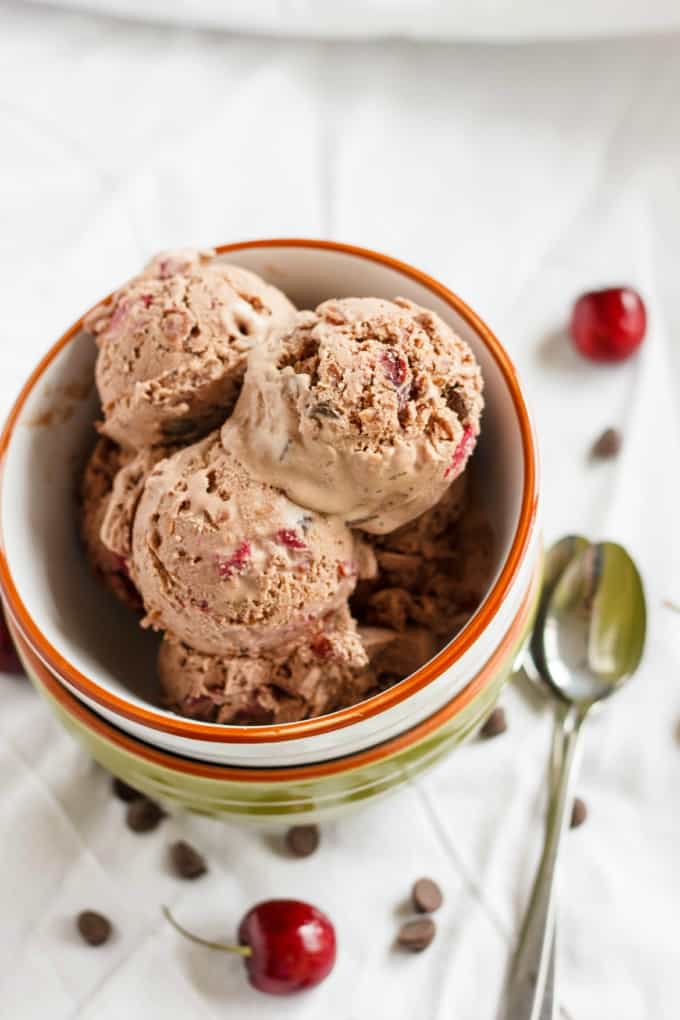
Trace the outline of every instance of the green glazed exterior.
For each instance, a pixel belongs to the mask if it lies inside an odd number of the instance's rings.
[[[332,774],[296,779],[296,768],[287,769],[290,779],[263,782],[209,777],[166,766],[130,751],[68,712],[41,682],[29,665],[25,663],[29,677],[63,725],[91,756],[107,770],[135,788],[169,805],[216,817],[245,822],[273,823],[279,818],[292,825],[298,819],[305,822],[325,820],[376,800],[427,770],[475,732],[493,708],[529,632],[536,606],[536,597],[522,635],[493,676],[460,711],[418,742],[375,761],[357,766],[351,756]],[[178,764],[187,760],[178,758]]]

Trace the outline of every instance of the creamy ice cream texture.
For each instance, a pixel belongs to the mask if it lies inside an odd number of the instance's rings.
[[[284,294],[249,271],[214,260],[211,252],[187,251],[161,253],[145,269],[116,292],[110,302],[99,305],[85,319],[84,327],[96,336],[99,352],[96,368],[96,380],[104,415],[100,430],[123,447],[134,449],[195,439],[221,424],[231,411],[239,392],[249,350],[274,332],[291,326],[296,310]]]
[[[265,724],[286,722],[327,713],[361,700],[376,682],[355,623],[345,605],[319,619],[301,640],[289,643],[257,656],[217,656],[198,652],[172,636],[165,636],[159,654],[159,674],[165,704],[182,714],[214,722],[237,724],[241,722]]]
[[[359,551],[357,537],[337,518],[325,517],[291,502],[283,492],[254,478],[221,444],[216,433],[160,462],[146,480],[133,527],[132,574],[145,602],[147,624],[170,632],[195,649],[209,653],[256,653],[303,635],[319,616],[341,605],[354,588],[363,554]]]
[[[226,724],[282,723],[336,711],[395,683],[427,661],[477,609],[493,568],[492,539],[480,490],[469,494],[463,472],[478,436],[483,405],[481,373],[470,350],[436,315],[405,300],[349,299],[326,301],[314,312],[297,313],[284,295],[247,271],[213,261],[208,254],[188,251],[163,254],[88,317],[87,326],[98,338],[97,380],[104,409],[103,431],[83,478],[81,529],[88,558],[106,585],[131,606],[145,609],[144,625],[163,631],[158,667],[164,704],[183,714]]]
[[[126,453],[105,437],[97,442],[87,463],[80,485],[80,532],[87,557],[96,576],[124,603],[136,610],[142,609],[141,599],[129,575],[129,561],[126,555],[109,548],[102,538],[102,525],[110,510],[114,485],[130,459],[130,454]],[[127,507],[124,512],[127,517]]]
[[[388,533],[434,505],[463,470],[478,438],[483,405],[481,372],[469,348],[437,315],[404,299],[353,298],[323,302],[314,312],[301,312],[292,331],[273,334],[251,352],[242,391],[233,415],[223,427],[223,442],[258,476],[283,489],[296,502],[324,513],[339,515],[350,525],[376,534]]]

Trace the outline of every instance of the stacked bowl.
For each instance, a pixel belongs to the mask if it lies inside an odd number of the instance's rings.
[[[9,416],[0,441],[0,583],[6,614],[30,679],[64,725],[100,764],[139,790],[198,812],[242,819],[313,820],[375,798],[428,768],[476,729],[491,710],[530,627],[540,582],[536,445],[521,389],[510,359],[486,325],[451,291],[412,267],[371,251],[330,242],[279,239],[226,245],[218,249],[218,257],[254,271],[285,291],[299,308],[313,307],[330,296],[402,296],[435,311],[471,346],[485,377],[486,408],[482,436],[475,456],[497,541],[495,573],[481,606],[465,626],[430,662],[396,685],[360,703],[325,716],[278,725],[232,726],[182,718],[159,706],[155,668],[157,638],[141,629],[93,578],[78,540],[74,495],[82,466],[92,444],[92,423],[99,413],[93,375],[96,348],[79,319],[49,351],[26,383]]]

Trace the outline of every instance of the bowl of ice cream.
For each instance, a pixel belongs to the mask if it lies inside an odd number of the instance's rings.
[[[79,321],[55,344],[28,380],[9,417],[2,439],[0,584],[7,611],[24,646],[47,677],[106,725],[166,754],[237,769],[303,769],[368,753],[391,758],[392,741],[403,741],[413,764],[436,733],[446,748],[459,741],[490,709],[529,625],[540,567],[535,442],[519,382],[502,344],[460,298],[418,270],[376,253],[330,242],[277,240],[224,246],[214,255],[165,256]],[[88,511],[79,537],[74,495],[80,484]],[[105,422],[98,443],[92,423]]]
[[[28,676],[62,725],[99,764],[129,785],[171,809],[177,807],[226,820],[265,826],[326,821],[376,802],[437,763],[474,732],[493,707],[517,644],[517,636],[509,634],[489,663],[486,671],[426,720],[378,746],[323,762],[285,767],[237,767],[200,761],[157,748],[118,728],[75,697],[31,649],[12,622],[13,635]],[[523,628],[530,617],[536,584],[529,594],[521,618]]]

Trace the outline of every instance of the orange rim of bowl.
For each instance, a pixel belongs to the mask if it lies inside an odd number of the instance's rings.
[[[98,715],[61,684],[57,678],[31,648],[13,620],[10,624],[14,639],[41,684],[68,715],[77,719],[87,728],[131,754],[166,768],[204,778],[251,782],[285,782],[317,779],[377,763],[419,743],[438,730],[463,710],[495,676],[513,650],[531,616],[532,608],[540,586],[541,570],[539,565],[536,569],[519,611],[498,647],[477,675],[459,692],[438,711],[417,725],[396,736],[363,751],[319,763],[274,768],[240,767],[205,763],[154,747],[122,731]]]
[[[220,254],[258,248],[302,248],[330,251],[365,259],[394,270],[428,289],[453,309],[479,337],[497,364],[509,389],[517,416],[522,442],[524,473],[520,516],[511,548],[497,580],[478,611],[455,638],[424,666],[394,686],[358,704],[324,716],[284,724],[247,727],[215,724],[161,714],[151,708],[135,705],[109,691],[81,673],[51,645],[25,607],[11,576],[4,548],[4,538],[0,534],[0,586],[21,631],[29,644],[59,677],[92,700],[121,716],[137,723],[181,737],[214,742],[258,744],[305,738],[335,731],[374,716],[400,703],[429,684],[461,657],[474,643],[496,615],[517,573],[529,543],[537,513],[537,467],[531,422],[512,361],[492,331],[461,298],[430,276],[403,262],[372,250],[330,241],[294,238],[279,238],[234,243],[214,249]],[[51,363],[82,328],[82,316],[51,348],[32,372],[11,409],[0,439],[0,471],[3,466],[17,420],[31,392]],[[2,494],[0,474],[0,502]]]

